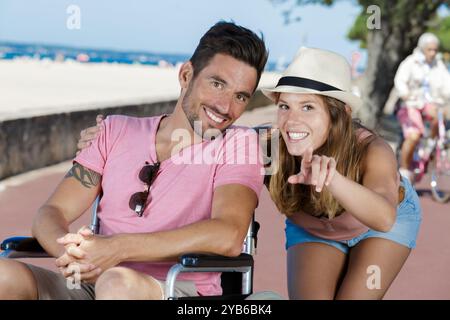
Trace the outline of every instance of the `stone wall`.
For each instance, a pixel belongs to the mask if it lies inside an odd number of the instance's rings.
[[[177,101],[167,101],[154,103],[78,111],[17,119],[0,122],[0,180],[18,174],[31,170],[41,168],[73,158],[76,151],[76,144],[81,130],[95,124],[96,115],[100,113],[105,115],[118,114],[137,116],[152,116],[172,112]]]
[[[39,116],[10,120],[0,122],[0,180],[31,170],[40,168],[59,163],[73,158],[75,154],[80,131],[85,128],[95,124],[96,115],[100,113],[105,115],[120,114],[134,116],[153,116],[172,112],[177,101],[167,101],[137,105],[129,105],[106,108],[85,110]],[[256,92],[247,109],[249,110],[270,104],[269,100],[259,92]]]

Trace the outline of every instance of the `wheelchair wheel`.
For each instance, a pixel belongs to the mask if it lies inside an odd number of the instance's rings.
[[[450,149],[441,150],[437,149],[432,160],[431,164],[431,189],[434,200],[441,203],[445,203],[450,200]]]

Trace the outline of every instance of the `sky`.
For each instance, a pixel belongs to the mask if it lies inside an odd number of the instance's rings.
[[[349,41],[345,36],[361,9],[354,1],[340,1],[331,8],[318,5],[299,6],[295,11],[295,16],[301,16],[301,21],[285,25],[282,12],[292,4],[275,5],[269,0],[126,0],[0,0],[0,40],[7,41],[66,45],[80,47],[146,51],[162,53],[171,53],[192,54],[201,36],[216,22],[222,19],[230,20],[263,34],[270,52],[269,61],[290,61],[301,45],[327,49],[337,52],[350,59],[351,53],[358,49],[358,43]],[[80,10],[80,29],[68,29],[66,23],[70,16],[66,9],[71,5],[77,5]]]

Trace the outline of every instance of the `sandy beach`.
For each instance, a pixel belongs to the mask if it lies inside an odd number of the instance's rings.
[[[98,63],[59,62],[28,60],[0,60],[0,121],[5,120],[46,114],[131,104],[148,103],[176,99],[179,93],[178,74],[178,68],[174,67],[163,68],[154,66]],[[276,82],[278,75],[274,73],[264,73],[260,82],[260,86],[271,86]]]

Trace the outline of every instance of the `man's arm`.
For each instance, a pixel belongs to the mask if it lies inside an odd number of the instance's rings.
[[[57,243],[56,239],[65,236],[69,231],[69,225],[86,211],[95,199],[101,188],[101,175],[75,162],[73,166],[51,196],[39,210],[33,222],[32,231],[33,236],[37,238],[42,247],[51,255],[57,257],[61,256],[65,251],[63,246]]]
[[[257,196],[253,190],[248,187],[238,184],[230,184],[216,188],[213,197],[212,218],[191,224],[175,230],[143,234],[125,234],[117,235],[114,240],[122,253],[121,261],[174,261],[182,254],[191,252],[216,254],[227,256],[237,256],[241,253],[243,242],[249,227],[253,213],[257,205]]]

